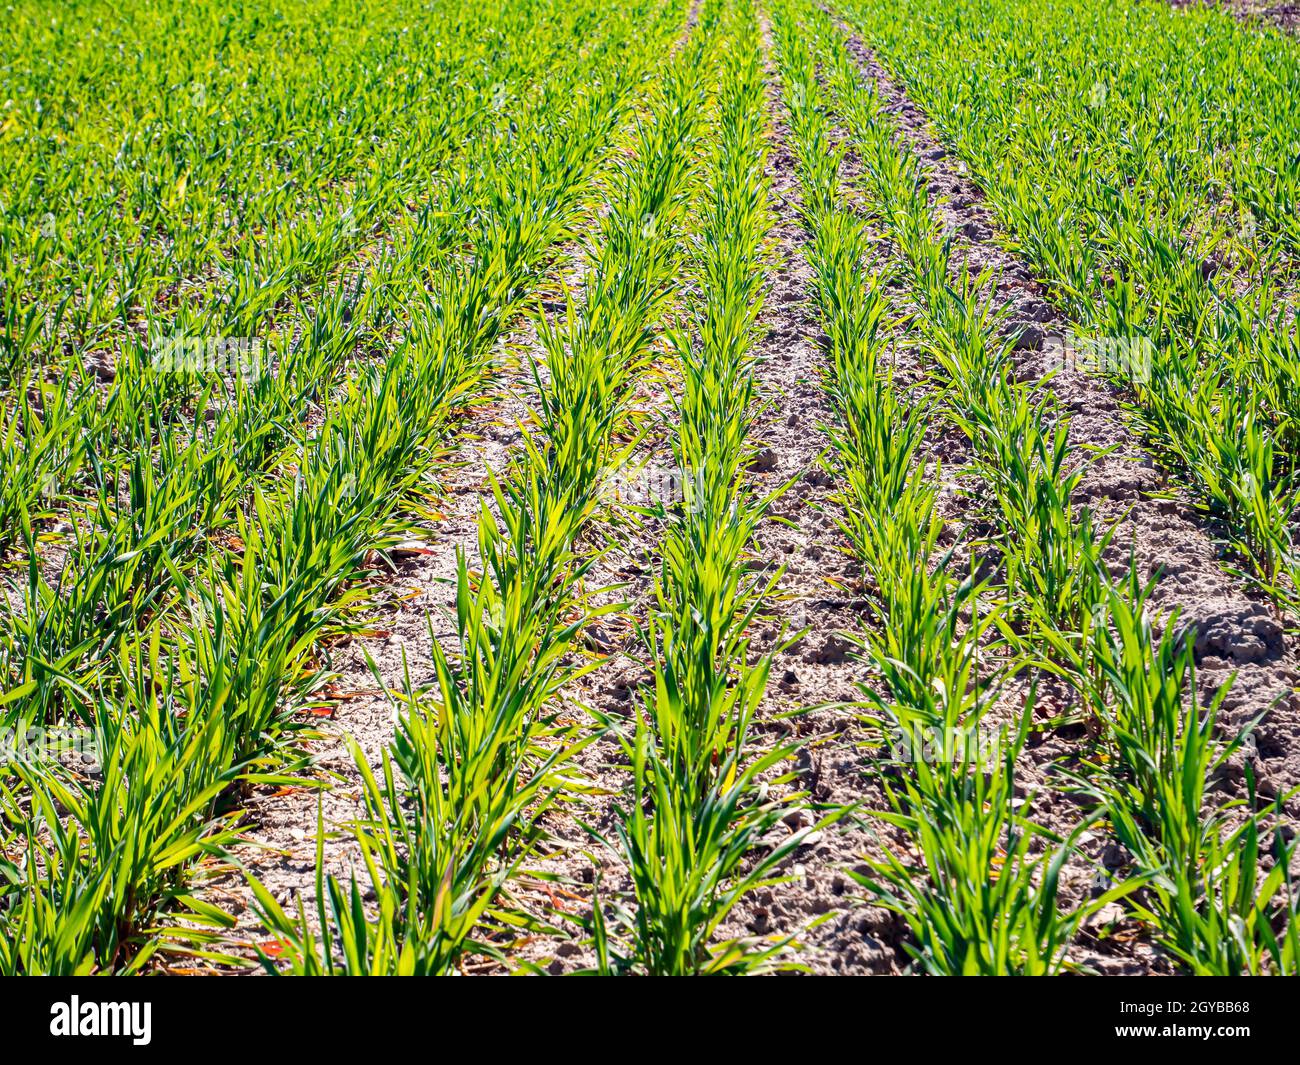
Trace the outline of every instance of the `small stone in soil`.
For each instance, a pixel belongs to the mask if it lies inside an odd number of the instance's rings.
[[[1016,350],[1039,350],[1043,346],[1044,332],[1039,326],[1032,324],[1027,324],[1019,331],[1014,344]]]
[[[850,648],[849,643],[837,634],[832,633],[826,637],[820,646],[809,653],[809,660],[818,664],[836,664],[844,661]]]

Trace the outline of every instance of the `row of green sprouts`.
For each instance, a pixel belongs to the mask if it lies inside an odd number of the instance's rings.
[[[1295,228],[1290,216],[1296,177],[1295,109],[1286,83],[1296,59],[1284,35],[1247,30],[1225,12],[1199,9],[1189,14],[1139,3],[1067,5],[985,0],[949,5],[913,0],[900,7],[858,0],[840,5],[935,124],[941,139],[958,153],[1008,237],[1074,324],[1074,356],[1129,391],[1133,418],[1149,450],[1175,475],[1190,499],[1220,526],[1232,566],[1293,617],[1296,610],[1297,422],[1297,335],[1294,316]]]
[[[433,645],[438,684],[431,690],[410,690],[392,750],[384,755],[381,782],[365,766],[367,818],[356,829],[378,908],[365,906],[360,883],[321,879],[315,915],[286,916],[265,891],[258,892],[268,925],[290,945],[279,966],[293,972],[448,972],[470,951],[506,961],[499,938],[484,934],[493,918],[498,933],[529,918],[508,903],[508,883],[535,852],[545,811],[580,783],[573,758],[595,735],[560,716],[558,694],[595,666],[576,653],[582,632],[612,606],[592,607],[589,579],[601,555],[588,535],[606,503],[601,494],[608,472],[626,464],[637,442],[630,409],[636,387],[654,357],[657,332],[673,298],[681,234],[698,178],[695,169],[717,39],[711,31],[716,12],[705,11],[699,29],[672,59],[625,158],[601,183],[611,209],[588,240],[584,281],[556,320],[536,317],[546,372],[537,374],[532,422],[515,457],[497,479],[479,517],[478,570],[461,557],[456,600],[456,647],[452,655]]]
[[[354,290],[341,290],[320,303],[268,373],[233,386],[172,395],[173,382],[122,363],[107,395],[75,405],[69,421],[52,422],[72,387],[64,377],[17,408],[23,434],[41,417],[65,462],[56,503],[70,499],[71,544],[51,577],[46,527],[23,499],[18,502],[19,541],[26,554],[26,586],[0,620],[0,656],[6,676],[3,712],[7,734],[76,731],[91,737],[92,760],[14,760],[0,780],[0,971],[53,973],[140,971],[163,945],[222,957],[215,944],[233,921],[198,892],[206,867],[236,839],[240,805],[250,786],[292,780],[300,759],[294,740],[329,677],[328,646],[363,622],[372,553],[397,543],[430,493],[463,411],[484,393],[496,342],[525,305],[549,256],[589,208],[602,160],[681,14],[672,7],[647,5],[616,16],[573,65],[537,67],[528,77],[563,90],[566,108],[521,130],[491,120],[432,200],[443,220],[412,226]],[[405,321],[395,337],[378,327],[400,311]],[[594,75],[620,55],[619,75],[601,80]],[[357,358],[354,348],[373,343],[381,359]]]
[[[750,436],[761,404],[756,385],[754,347],[764,296],[770,209],[766,167],[768,126],[761,44],[752,11],[728,11],[727,47],[712,100],[711,131],[683,270],[694,288],[667,343],[679,377],[672,448],[682,496],[659,501],[654,515],[663,527],[660,569],[640,636],[652,677],[638,696],[633,725],[617,732],[633,773],[633,789],[619,811],[615,847],[632,877],[634,910],[615,905],[612,923],[596,908],[600,969],[665,974],[745,973],[787,966],[791,937],[719,937],[720,930],[744,897],[771,882],[808,833],[804,829],[772,843],[770,836],[801,802],[785,772],[791,746],[756,743],[754,724],[776,651],[761,653],[750,644],[755,621],[766,612],[777,578],[753,565],[757,535],[772,499],[760,496],[746,471],[755,449]]]
[[[816,300],[831,347],[825,385],[837,416],[832,435],[842,482],[843,529],[872,588],[872,616],[861,641],[873,678],[865,690],[869,722],[886,736],[990,737],[988,743],[946,742],[938,757],[905,758],[882,771],[881,852],[858,879],[908,930],[908,952],[930,973],[1047,973],[1077,968],[1084,921],[1117,902],[1181,965],[1198,974],[1296,970],[1296,898],[1289,869],[1293,846],[1278,829],[1279,810],[1216,800],[1206,788],[1244,738],[1216,739],[1216,713],[1224,692],[1199,705],[1191,641],[1170,617],[1156,634],[1145,588],[1132,570],[1116,578],[1101,558],[1114,530],[1102,530],[1072,501],[1081,473],[1070,450],[1068,420],[1048,394],[1018,380],[988,279],[956,260],[929,203],[923,167],[849,54],[841,30],[809,4],[779,6],[775,27],[802,190]],[[1066,792],[1079,812],[1067,832],[1034,821],[1035,793],[1024,794],[1027,739],[1044,726],[1035,695],[1046,677],[1066,682],[1080,714],[1099,729],[1095,744],[1077,767],[1055,767],[1042,786]],[[943,474],[928,447],[949,427],[966,438],[978,486],[968,494],[989,504],[992,534],[966,557],[944,541]],[[1098,870],[1090,890],[1067,882],[1086,878],[1085,833],[1117,840],[1129,858],[1119,871]],[[902,385],[894,371],[899,356],[919,362],[921,383]],[[860,171],[852,180],[843,167],[850,150]]]

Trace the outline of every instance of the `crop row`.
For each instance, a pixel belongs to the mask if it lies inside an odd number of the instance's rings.
[[[1193,500],[1220,523],[1238,566],[1294,614],[1297,445],[1296,333],[1290,293],[1295,239],[1290,214],[1298,159],[1294,108],[1269,87],[1295,65],[1294,50],[1274,32],[1245,33],[1227,13],[1201,9],[1186,14],[1158,4],[1025,4],[1007,0],[941,5],[921,1],[904,7],[855,2],[842,5],[967,166],[1012,242],[1077,326],[1080,350],[1120,350],[1096,366],[1132,392],[1134,413],[1149,448],[1180,476]]]
[[[480,209],[470,211],[455,256],[403,258],[404,270],[424,275],[425,296],[404,340],[381,361],[361,362],[322,396],[319,418],[291,430],[277,464],[252,485],[246,506],[230,505],[227,542],[182,564],[184,515],[194,524],[209,468],[233,465],[237,455],[196,430],[187,444],[174,432],[158,434],[163,459],[183,455],[160,476],[146,447],[137,457],[128,492],[114,481],[99,494],[105,534],[74,533],[96,545],[69,553],[73,592],[44,584],[29,525],[29,592],[24,606],[5,615],[11,667],[25,671],[5,694],[7,724],[79,726],[93,732],[97,767],[34,768],[21,762],[3,784],[5,971],[138,970],[162,941],[154,922],[168,910],[190,906],[192,920],[219,928],[226,918],[188,893],[195,860],[231,841],[240,789],[280,775],[291,757],[283,734],[326,677],[319,655],[322,640],[346,627],[365,599],[363,562],[370,551],[394,542],[450,439],[458,411],[482,391],[494,343],[525,303],[539,268],[591,202],[593,177],[677,13],[657,4],[621,14],[611,45],[621,56],[620,74],[579,94],[556,125],[534,125],[512,165],[497,168]],[[597,52],[573,68],[574,85],[589,82],[610,56]],[[490,165],[516,133],[506,128],[468,165]]]
[[[676,975],[759,971],[788,964],[789,938],[716,937],[741,899],[767,882],[812,830],[797,831],[774,845],[766,836],[797,808],[800,798],[783,790],[790,744],[756,745],[752,731],[778,646],[760,655],[750,645],[755,620],[769,611],[778,576],[754,565],[757,533],[773,498],[760,496],[747,471],[756,448],[750,436],[760,405],[753,350],[766,290],[766,242],[771,225],[766,101],[761,43],[754,14],[743,5],[728,6],[722,31],[724,58],[714,105],[703,183],[684,268],[693,295],[668,345],[681,382],[674,409],[673,455],[681,496],[659,501],[655,516],[665,524],[657,549],[661,562],[641,640],[652,677],[637,694],[633,725],[616,731],[632,771],[632,787],[618,809],[617,842],[605,841],[626,864],[632,883],[632,909],[616,903],[609,925],[596,901],[601,971]]]
[[[845,48],[843,36],[823,13],[798,9],[798,21],[777,23],[804,186],[818,300],[832,344],[828,388],[841,419],[834,436],[846,483],[845,528],[874,586],[876,623],[863,640],[875,680],[864,692],[880,726],[911,734],[920,729],[943,737],[991,734],[992,757],[961,744],[940,759],[910,761],[884,780],[890,808],[880,816],[909,834],[919,865],[890,852],[861,881],[907,921],[918,962],[931,972],[1049,972],[1074,963],[1068,951],[1083,919],[1120,898],[1168,951],[1195,972],[1288,971],[1296,964],[1289,845],[1261,864],[1259,848],[1268,810],[1232,820],[1237,805],[1207,803],[1206,782],[1241,740],[1215,740],[1215,706],[1203,713],[1196,705],[1191,646],[1168,624],[1157,638],[1136,575],[1116,581],[1100,563],[1098,535],[1069,500],[1079,474],[1066,420],[1050,398],[1017,381],[987,280],[950,261],[950,244],[930,207],[922,168]],[[1067,677],[1102,736],[1082,771],[1049,776],[1047,784],[1078,797],[1081,815],[1064,839],[1051,835],[1015,799],[1026,737],[1036,727],[1033,687],[1009,721],[999,699],[1042,669]],[[980,483],[972,493],[994,507],[998,566],[992,576],[937,546],[943,522],[925,456],[925,439],[948,423],[968,437]],[[1132,859],[1119,883],[1068,902],[1058,889],[1085,829],[1112,831]],[[912,342],[928,373],[923,384],[904,391],[895,384],[887,359],[891,344]],[[875,258],[872,230],[886,237],[895,253],[862,283],[860,265]],[[861,168],[856,182],[840,175],[846,148]],[[841,123],[845,138],[837,151],[831,139],[831,120]],[[854,212],[848,190],[861,197],[867,216]],[[901,279],[902,301],[886,284]]]
[[[316,920],[301,912],[293,919],[262,889],[258,897],[269,926],[290,945],[282,959],[290,972],[448,972],[468,949],[499,955],[480,927],[486,918],[515,924],[501,899],[507,882],[536,843],[535,822],[561,793],[572,756],[587,740],[557,718],[551,703],[559,688],[590,669],[573,656],[579,635],[600,612],[586,609],[583,582],[597,558],[582,536],[599,507],[606,473],[625,460],[632,446],[619,441],[633,387],[652,356],[656,327],[674,293],[675,253],[693,182],[692,163],[700,130],[704,80],[712,66],[712,38],[694,33],[669,64],[624,162],[601,182],[610,210],[590,239],[584,283],[558,319],[537,318],[546,374],[538,373],[532,423],[510,465],[492,480],[491,499],[479,519],[478,567],[459,557],[454,654],[432,645],[438,684],[428,691],[411,691],[378,782],[358,754],[366,785],[367,820],[357,830],[378,904],[377,918],[363,913],[359,883],[321,882]]]

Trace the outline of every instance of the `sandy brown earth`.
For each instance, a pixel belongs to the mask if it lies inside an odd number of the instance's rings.
[[[1294,33],[1300,26],[1300,4],[1286,2],[1278,3],[1273,0],[1166,0],[1171,6],[1177,8],[1220,7],[1247,21],[1254,21]]]

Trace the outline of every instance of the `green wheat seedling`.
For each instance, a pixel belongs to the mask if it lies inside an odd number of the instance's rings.
[[[981,5],[981,26],[1001,28],[973,37],[950,9],[919,0],[902,11],[868,3],[845,4],[855,25],[868,31],[881,57],[932,119],[942,139],[959,153],[1015,247],[1036,269],[1085,338],[1144,348],[1142,359],[1097,367],[1133,393],[1132,414],[1151,448],[1222,527],[1235,564],[1289,612],[1295,605],[1293,519],[1296,509],[1293,372],[1277,354],[1293,331],[1284,294],[1294,228],[1275,213],[1293,183],[1294,154],[1276,134],[1295,120],[1264,99],[1216,103],[1210,128],[1180,126],[1166,106],[1150,107],[1148,49],[1161,49],[1161,100],[1216,95],[1202,76],[1203,33],[1220,41],[1222,71],[1250,69],[1267,80],[1284,60],[1273,42],[1246,34],[1218,15],[1184,21],[1138,5],[1088,5],[1064,22],[1047,6],[1007,1]],[[1285,157],[1260,170],[1254,152],[1237,151],[1243,125]],[[1051,52],[1053,73],[1027,76],[1018,56]],[[1250,225],[1238,224],[1221,205],[1237,194]],[[1019,38],[1014,48],[985,49],[1006,30]],[[1057,150],[1050,145],[1087,143],[1087,151]],[[915,227],[899,239],[906,250]],[[1206,155],[1207,142],[1223,148]]]
[[[801,796],[776,797],[792,780],[779,769],[794,750],[789,743],[755,751],[751,738],[752,721],[764,694],[775,650],[756,656],[748,637],[780,577],[750,573],[749,554],[771,499],[757,498],[742,472],[755,446],[747,439],[756,404],[751,348],[763,297],[763,244],[768,228],[762,80],[753,21],[728,7],[721,20],[739,47],[724,59],[715,114],[717,145],[706,164],[705,194],[688,265],[700,290],[684,329],[670,333],[670,345],[683,374],[673,449],[683,496],[659,502],[654,511],[666,524],[653,613],[640,633],[654,677],[639,694],[633,729],[617,731],[634,776],[630,800],[619,808],[614,840],[603,839],[627,864],[633,882],[634,908],[612,902],[612,920],[597,897],[593,916],[600,971],[677,975],[759,972],[793,965],[787,956],[792,936],[716,938],[724,923],[744,896],[773,882],[808,830],[789,835],[774,845],[767,838]]]
[[[632,760],[635,803],[623,811],[617,826],[617,848],[630,869],[637,906],[632,914],[615,906],[615,927],[630,929],[635,945],[626,955],[610,949],[599,898],[595,911],[602,972],[636,971],[652,975],[698,975],[757,972],[791,965],[784,957],[790,937],[754,941],[753,937],[716,941],[719,927],[745,895],[781,880],[779,870],[812,830],[802,829],[771,845],[764,839],[790,810],[789,801],[763,800],[766,790],[788,784],[790,778],[772,774],[792,753],[787,745],[755,757],[745,757],[746,727],[761,694],[770,662],[740,678],[737,691],[713,711],[730,734],[731,748],[723,759],[683,764],[682,747],[706,745],[712,736],[689,736],[691,725],[678,680],[661,667],[650,706],[638,709],[634,736],[623,741]],[[694,780],[706,780],[703,791],[692,790]]]
[[[811,162],[800,170],[804,183],[821,179],[823,188],[806,189],[804,216],[812,240],[815,293],[831,351],[826,386],[838,418],[831,430],[837,466],[845,483],[841,523],[873,586],[873,622],[858,641],[874,676],[864,688],[866,719],[885,735],[944,736],[940,759],[912,758],[884,777],[889,805],[878,817],[904,833],[913,861],[887,846],[887,858],[868,861],[870,872],[854,874],[877,901],[901,915],[911,932],[907,949],[923,970],[936,973],[1048,973],[1067,968],[1070,943],[1094,904],[1070,905],[1059,896],[1061,869],[1074,854],[1086,820],[1061,839],[1031,823],[1015,798],[1016,763],[1030,724],[1032,698],[1011,727],[995,725],[989,714],[1006,684],[1019,674],[1015,658],[999,664],[999,635],[1007,630],[1000,604],[985,604],[985,582],[962,575],[937,541],[943,524],[936,512],[937,486],[917,457],[938,407],[914,401],[897,386],[883,356],[900,316],[889,309],[885,274],[864,269],[871,257],[864,224],[846,205],[835,175]],[[979,284],[950,284],[947,253],[922,199],[908,191],[915,167],[890,167],[899,184],[887,215],[890,232],[908,253],[902,273],[912,281],[936,359],[973,359],[971,389],[998,379],[985,362],[991,325],[998,319],[970,297]],[[826,99],[813,86],[812,51],[784,8],[776,20],[783,79],[806,87],[788,98],[800,157],[827,140]],[[992,755],[963,742],[990,730],[997,740]],[[882,160],[897,147],[880,130]],[[1127,880],[1107,901],[1134,889]]]
[[[223,471],[242,459],[259,473],[273,455],[290,470],[248,482],[225,472],[188,483],[178,474],[193,463],[175,461],[176,486],[189,488],[201,522],[210,519],[233,536],[239,551],[160,552],[149,525],[102,522],[104,547],[86,551],[69,573],[86,589],[55,639],[46,684],[75,707],[91,706],[101,683],[121,697],[122,680],[109,667],[103,640],[129,635],[140,619],[162,627],[161,657],[176,674],[192,720],[213,699],[228,727],[212,765],[226,790],[279,779],[295,757],[285,745],[299,726],[294,711],[314,696],[325,675],[316,654],[320,641],[347,628],[364,600],[358,570],[366,551],[386,545],[404,524],[398,510],[424,491],[423,478],[443,457],[457,410],[481,391],[492,346],[527,299],[529,281],[554,243],[569,232],[604,145],[608,143],[653,48],[653,34],[638,62],[611,83],[580,97],[559,122],[573,136],[552,142],[553,129],[532,129],[528,143],[545,149],[525,152],[508,170],[516,194],[498,202],[503,217],[469,218],[474,239],[464,262],[442,262],[426,305],[436,317],[384,365],[363,368],[337,391],[283,379],[259,390],[253,385],[232,409],[237,419],[313,396],[325,407],[319,429],[279,431],[283,447],[257,431],[236,431],[242,447],[231,453],[229,435],[216,435]],[[152,915],[174,920],[180,895],[142,877],[138,892],[108,895],[103,904],[134,929],[149,927]],[[145,965],[161,939],[132,932],[125,947],[105,956],[96,942],[91,956],[77,963],[99,968]],[[327,364],[339,366],[340,346],[321,331],[302,355],[284,348],[289,374],[314,374]],[[162,520],[166,484],[142,465],[131,507]],[[133,377],[118,390],[105,425],[116,431],[126,400],[139,409],[149,405]],[[154,599],[137,617],[128,598],[145,564],[167,579],[150,585]],[[109,465],[100,477],[102,512],[118,514],[122,476]],[[18,720],[31,717],[36,685],[28,681],[5,709]],[[142,761],[128,761],[126,772],[142,802],[154,787]],[[40,883],[47,912],[56,914],[73,900],[53,881]],[[31,629],[59,596],[40,590],[42,611],[27,609],[16,621]],[[179,884],[193,874],[198,851],[186,851],[173,872]],[[226,507],[229,483],[250,493],[247,509]],[[88,876],[110,868],[108,855],[86,851]],[[16,839],[36,838],[42,830],[35,821],[14,821]],[[356,305],[351,295],[322,307],[336,319]],[[115,610],[122,624],[100,631],[95,617],[105,609]],[[618,23],[624,37],[648,16],[638,10]],[[211,799],[194,813],[200,826],[215,815]],[[123,548],[105,535],[118,527],[126,537]],[[153,846],[149,825],[141,828],[140,846]],[[579,63],[570,69],[579,82],[590,69]],[[650,15],[664,31],[664,10]]]
[[[92,764],[17,761],[0,778],[0,836],[5,842],[0,904],[6,930],[0,946],[0,970],[7,974],[136,973],[146,966],[159,943],[152,925],[160,910],[174,909],[201,923],[223,919],[209,907],[189,896],[185,867],[202,856],[215,854],[236,835],[233,819],[216,811],[215,802],[240,774],[223,708],[222,689],[198,689],[191,678],[199,663],[167,662],[160,654],[158,627],[122,643],[109,668],[117,679],[115,700],[96,699],[87,721]]]
[[[699,72],[682,60],[670,68],[651,124],[641,130],[639,150],[616,177],[623,191],[592,253],[592,275],[580,313],[572,301],[561,324],[538,323],[550,373],[544,385],[539,374],[538,431],[528,433],[506,475],[492,481],[495,513],[484,504],[478,529],[482,574],[471,580],[466,559],[461,557],[456,598],[457,658],[434,648],[438,684],[429,693],[410,693],[393,751],[385,760],[385,783],[368,785],[368,821],[356,827],[379,904],[378,918],[343,905],[359,893],[331,878],[318,889],[320,934],[302,911],[291,920],[257,887],[264,915],[289,944],[284,963],[290,971],[445,972],[468,951],[495,952],[470,938],[484,917],[494,916],[505,883],[535,842],[533,824],[564,782],[560,771],[576,748],[545,711],[555,692],[590,668],[566,660],[579,635],[597,614],[581,611],[571,618],[595,555],[579,547],[579,534],[597,510],[601,470],[624,460],[631,446],[614,444],[636,374],[648,357],[653,316],[661,312],[672,272],[675,218],[681,214],[689,153],[695,135]],[[518,256],[524,227],[492,227],[490,238],[504,240],[503,254]],[[543,233],[545,247],[568,228],[570,206]],[[591,172],[573,167],[552,177],[570,187]],[[663,225],[646,227],[646,212],[657,211]]]
[[[1245,740],[1254,724],[1226,741],[1218,738],[1217,720],[1228,685],[1222,686],[1206,706],[1197,705],[1193,634],[1179,629],[1176,616],[1164,619],[1164,632],[1156,637],[1146,603],[1147,593],[1132,575],[1128,588],[1111,590],[1089,641],[1087,671],[1095,680],[1086,690],[1090,710],[1102,724],[1109,764],[1089,781],[1087,791],[1098,799],[1115,836],[1147,883],[1129,902],[1132,913],[1155,928],[1161,945],[1193,973],[1225,975],[1295,972],[1296,899],[1289,869],[1294,847],[1274,827],[1272,864],[1264,863],[1260,839],[1268,832],[1267,810],[1256,810],[1253,783],[1248,800],[1216,805],[1206,788]]]
[[[902,782],[885,784],[891,808],[878,817],[908,833],[911,855],[903,855],[885,843],[886,858],[869,862],[872,875],[854,874],[856,880],[905,921],[912,936],[907,949],[922,970],[933,975],[1048,975],[1072,968],[1066,953],[1084,918],[1136,887],[1131,880],[1081,905],[1068,905],[1060,896],[1062,872],[1088,822],[1079,823],[1065,839],[1057,839],[1025,818],[1016,791],[1016,762],[1022,751],[1031,714],[1026,709],[1015,728],[991,729],[974,743],[961,739],[939,751],[936,761],[927,753],[902,767]],[[968,723],[967,737],[979,734],[981,711],[973,704],[961,717]],[[915,708],[889,708],[897,728],[916,718]]]

